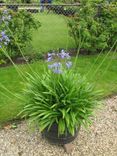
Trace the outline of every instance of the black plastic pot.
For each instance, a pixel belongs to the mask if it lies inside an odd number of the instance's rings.
[[[43,131],[42,135],[50,142],[56,144],[62,145],[67,144],[71,142],[77,137],[79,129],[77,129],[76,128],[75,133],[73,137],[68,131],[67,129],[66,133],[67,134],[65,134],[58,136],[58,125],[57,124],[53,124],[50,129],[49,132],[47,128]]]

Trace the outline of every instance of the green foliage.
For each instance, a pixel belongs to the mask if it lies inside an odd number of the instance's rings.
[[[33,1],[37,1],[35,0],[3,0],[4,2],[9,3],[31,3]]]
[[[69,3],[70,4],[75,3],[81,1],[79,0],[55,0],[56,2],[63,3]]]
[[[104,32],[101,34],[105,34],[107,35],[106,39],[107,37],[107,42],[106,40],[108,47],[112,47],[115,42],[116,40],[117,42],[117,6],[116,8],[117,4],[113,2],[106,6],[105,7],[104,3],[100,9],[101,13],[100,14],[100,18],[98,19],[100,24],[102,28],[102,32]],[[113,47],[117,48],[117,44]]]
[[[22,3],[31,3],[31,0],[21,0]]]
[[[4,16],[5,18],[5,19],[0,26],[0,31],[5,31],[8,36],[10,40],[9,44],[6,47],[5,45],[5,49],[8,53],[8,55],[12,57],[21,55],[20,53],[20,49],[25,48],[28,43],[32,40],[32,36],[31,31],[33,29],[38,29],[38,28],[40,25],[39,21],[35,20],[35,19],[32,15],[32,14],[26,11],[22,10],[17,12],[13,12],[12,10],[7,10],[8,14],[7,12],[5,16],[3,9],[2,11],[1,9],[0,14],[1,20]],[[6,20],[7,16],[8,18],[10,15],[11,19],[10,20]]]
[[[117,54],[116,52],[113,56],[113,53],[111,53],[104,62],[100,69],[97,73],[93,79],[93,80],[96,85],[97,89],[103,89],[103,96],[104,98],[109,97],[116,94],[117,92]],[[4,123],[10,120],[12,120],[17,117],[16,116],[23,108],[23,103],[19,102],[19,99],[9,94],[10,93],[6,91],[0,87],[0,124]],[[1,68],[0,71],[0,81],[5,87],[13,93],[13,95],[14,95],[20,92],[24,87],[24,83],[23,85],[22,80],[13,67],[9,67],[5,68]],[[86,74],[88,70],[89,73],[87,77],[87,78],[89,82],[91,77],[92,79],[92,73],[97,69],[99,65],[105,57],[107,55],[103,54],[105,55],[100,55],[99,59],[96,62],[98,55],[88,56],[79,56],[75,72],[79,72],[83,74]],[[43,66],[46,64],[42,61],[39,61],[32,64],[30,64],[31,68],[33,69],[41,75],[43,74]],[[29,70],[28,66],[24,65],[20,66],[18,66],[20,71],[21,71],[25,74],[27,72],[29,72]],[[112,62],[111,63],[108,68],[108,70],[107,71],[107,66],[110,62]],[[93,67],[93,68],[90,67],[94,66]]]
[[[0,65],[5,64],[6,64],[6,61],[2,59],[0,59]]]
[[[79,9],[74,18],[68,20],[68,25],[70,29],[69,32],[71,37],[75,40],[76,45],[77,49],[78,47],[84,49],[88,51],[94,52],[99,51],[102,49],[106,49],[111,47],[117,39],[117,17],[117,7],[113,5],[114,3],[107,4],[101,0],[100,1],[94,0],[82,0]]]
[[[86,81],[86,79],[79,74],[76,74],[71,71],[66,71],[62,74],[55,74],[50,71],[47,72],[40,76],[37,73],[33,75],[28,74],[27,77],[27,86],[24,92],[25,101],[25,105],[23,111],[20,113],[23,113],[23,117],[28,117],[31,123],[32,122],[33,122],[39,126],[40,130],[41,131],[42,131],[46,128],[50,128],[53,123],[57,123],[58,125],[58,131],[59,135],[64,134],[67,129],[72,135],[74,135],[74,131],[76,127],[84,126],[86,127],[91,123],[91,119],[90,118],[93,114],[95,109],[99,106],[98,97],[100,93],[98,92],[100,91],[95,91],[94,86]]]

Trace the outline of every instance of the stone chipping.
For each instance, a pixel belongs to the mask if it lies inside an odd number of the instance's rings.
[[[5,129],[0,130],[0,156],[117,156],[117,96],[115,96],[104,100],[104,105],[102,109],[97,113],[95,118],[93,119],[93,123],[89,130],[87,131],[81,128],[80,132],[79,132],[78,136],[73,142],[74,149],[71,154],[67,154],[64,150],[62,146],[54,145],[50,144],[47,140],[46,141],[38,131],[32,132],[28,127],[27,123],[24,121],[19,124],[18,125],[16,129]]]

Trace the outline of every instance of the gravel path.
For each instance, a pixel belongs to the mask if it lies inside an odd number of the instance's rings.
[[[73,143],[74,147],[74,150],[71,155],[76,156],[117,156],[117,96],[111,98],[104,101],[105,103],[103,110],[100,111],[95,119],[93,124],[88,132],[81,129],[80,133],[76,139]],[[14,129],[2,130],[0,132],[0,156],[67,156],[69,155],[64,152],[64,150],[61,146],[57,146],[49,144],[46,140],[42,138],[39,132],[36,132],[32,134],[29,130],[25,122],[22,122],[22,123],[18,125],[18,128],[13,130]]]

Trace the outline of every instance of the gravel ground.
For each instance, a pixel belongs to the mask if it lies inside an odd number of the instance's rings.
[[[42,138],[39,132],[36,132],[32,134],[29,130],[27,124],[24,122],[18,125],[18,128],[13,130],[14,129],[4,129],[0,131],[0,156],[66,156],[70,155],[75,156],[117,156],[117,96],[113,97],[105,100],[104,102],[105,104],[103,109],[98,113],[96,118],[94,120],[93,124],[88,132],[81,129],[78,136],[74,142],[73,141],[74,148],[73,152],[70,154],[65,153],[63,148],[60,146],[53,145],[49,144],[46,140]]]

